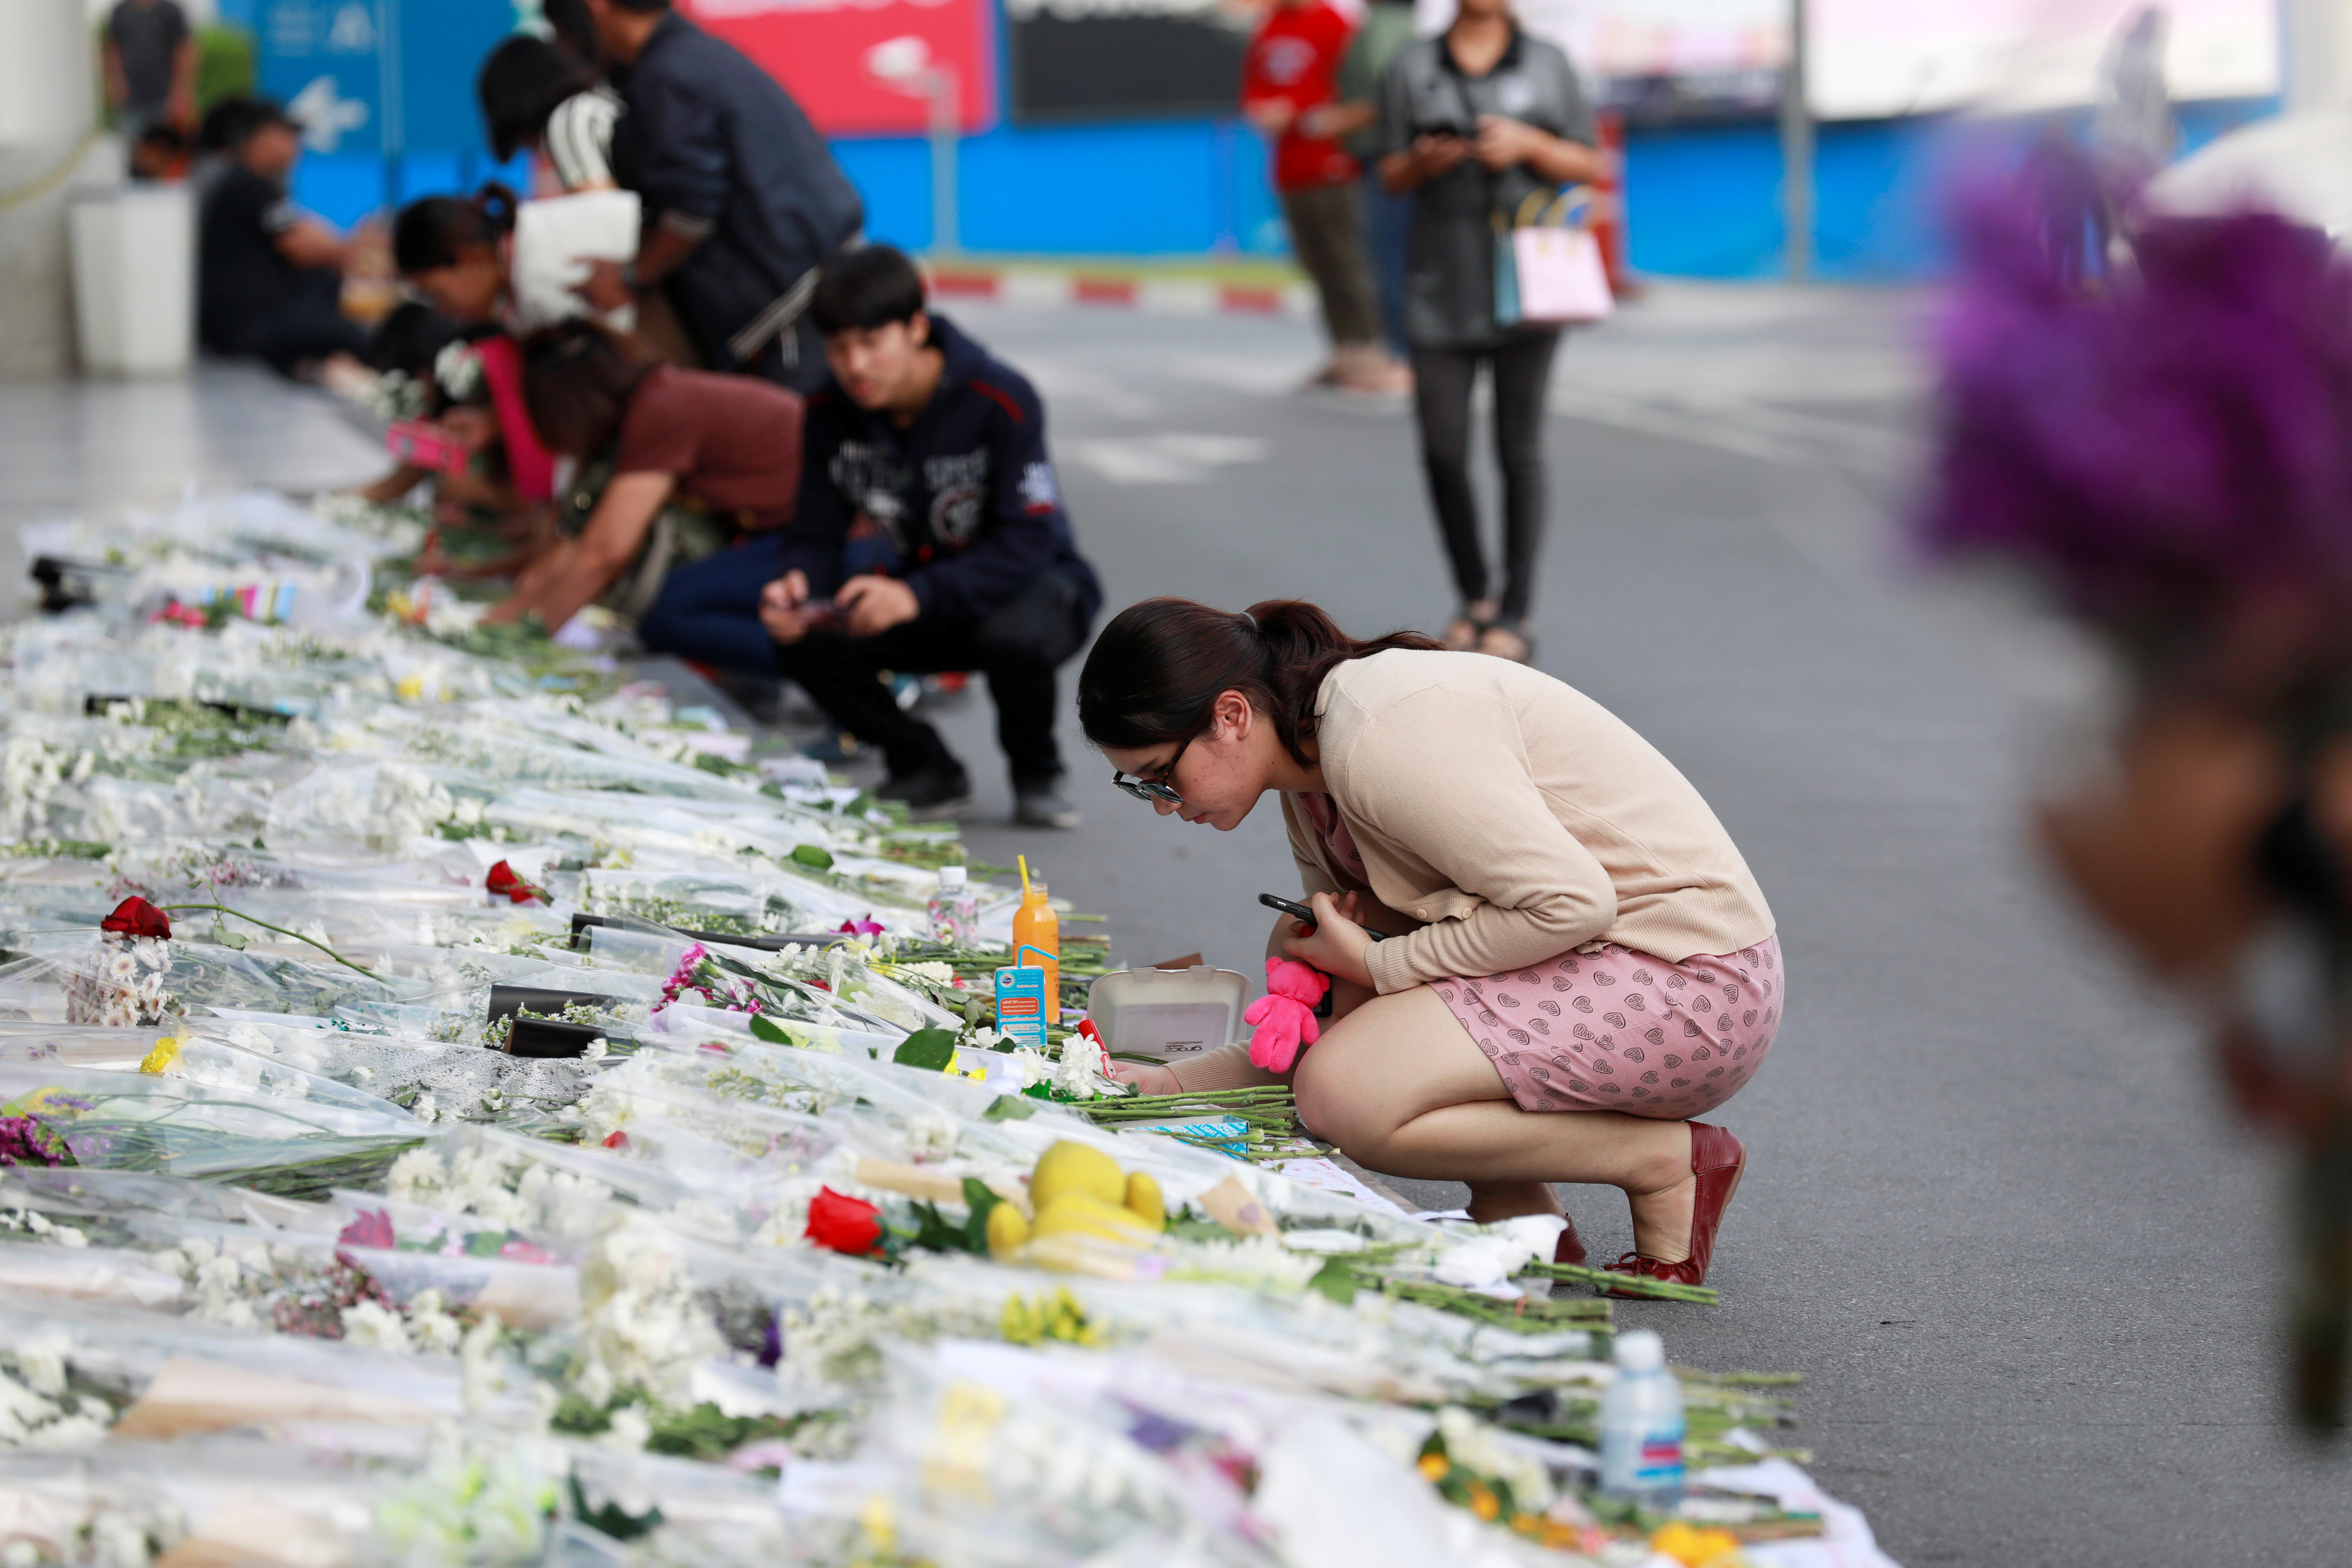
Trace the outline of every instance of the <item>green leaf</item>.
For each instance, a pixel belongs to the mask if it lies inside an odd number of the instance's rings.
[[[1357,1291],[1357,1282],[1353,1272],[1341,1257],[1328,1258],[1308,1282],[1308,1287],[1338,1304],[1344,1306],[1352,1302]]]
[[[785,1029],[761,1015],[753,1014],[751,1017],[749,1027],[754,1037],[772,1044],[793,1045],[792,1037]]]
[[[600,1509],[591,1510],[575,1475],[569,1481],[574,1505],[574,1515],[582,1522],[616,1541],[630,1541],[649,1534],[662,1524],[664,1516],[657,1505],[641,1516],[629,1514],[615,1502],[608,1501]]]
[[[987,1225],[994,1208],[1005,1200],[976,1178],[965,1177],[961,1184],[970,1213],[963,1229],[967,1247],[977,1255],[987,1252]]]
[[[1014,1095],[1003,1095],[994,1100],[981,1116],[983,1122],[999,1122],[1030,1119],[1035,1114],[1035,1108],[1021,1097]]]
[[[898,1047],[892,1058],[894,1062],[932,1071],[943,1070],[954,1058],[956,1036],[953,1031],[937,1028],[916,1031]]]
[[[791,852],[790,859],[798,864],[819,871],[830,870],[835,863],[833,855],[823,847],[814,845],[799,845]]]

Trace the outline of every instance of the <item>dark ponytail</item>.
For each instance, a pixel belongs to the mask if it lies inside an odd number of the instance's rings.
[[[508,186],[493,181],[485,184],[471,197],[431,196],[411,203],[398,213],[393,234],[393,253],[397,270],[407,276],[455,266],[467,248],[497,246],[514,227],[518,199]]]
[[[1078,680],[1078,710],[1083,731],[1096,746],[1131,751],[1186,740],[1202,731],[1216,697],[1225,690],[1237,690],[1271,721],[1286,752],[1303,766],[1312,763],[1305,749],[1316,737],[1315,704],[1321,684],[1337,664],[1392,649],[1439,650],[1441,644],[1416,632],[1400,631],[1370,642],[1349,638],[1318,606],[1298,600],[1269,600],[1238,615],[1180,598],[1155,598],[1134,605],[1116,616],[1097,637]]]

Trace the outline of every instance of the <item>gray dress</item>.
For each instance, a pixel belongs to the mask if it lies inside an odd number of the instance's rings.
[[[1528,195],[1554,189],[1522,165],[1492,174],[1472,158],[1416,191],[1408,247],[1405,331],[1414,345],[1465,349],[1499,346],[1512,333],[1558,330],[1545,327],[1504,328],[1495,321],[1495,213],[1515,214]],[[1558,47],[1518,31],[1495,68],[1483,77],[1467,77],[1454,64],[1443,37],[1415,40],[1392,59],[1382,80],[1377,136],[1378,157],[1407,150],[1420,133],[1475,135],[1479,116],[1492,113],[1521,121],[1563,139],[1591,144],[1596,141],[1591,112],[1569,58]]]

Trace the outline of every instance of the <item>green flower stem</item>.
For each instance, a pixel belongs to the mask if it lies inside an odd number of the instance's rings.
[[[167,904],[157,906],[166,911],[195,910],[209,910],[218,915],[234,915],[241,920],[317,948],[337,963],[353,970],[373,981],[380,980],[370,970],[342,956],[330,946],[297,932],[229,908],[215,901],[211,903]]]
[[[1587,1285],[1625,1295],[1711,1305],[1719,1304],[1719,1293],[1715,1289],[1584,1267],[1532,1261],[1521,1269],[1518,1275]]]

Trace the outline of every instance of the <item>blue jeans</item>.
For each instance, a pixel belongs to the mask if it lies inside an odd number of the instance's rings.
[[[761,593],[779,574],[784,529],[748,535],[732,547],[669,573],[654,605],[640,620],[639,637],[647,648],[719,668],[772,675],[777,647],[758,617]]]

